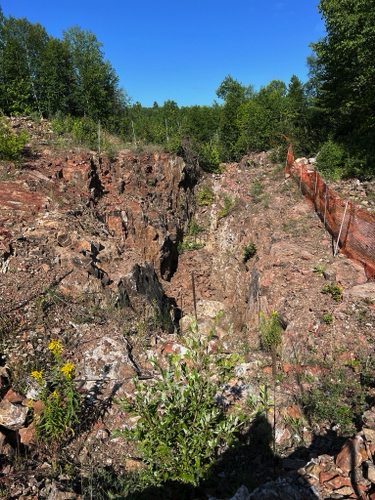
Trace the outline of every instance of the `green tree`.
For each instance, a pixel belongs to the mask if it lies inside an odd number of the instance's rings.
[[[245,87],[236,80],[233,79],[229,74],[222,82],[216,91],[216,95],[225,102],[221,110],[219,122],[219,140],[220,138],[222,160],[225,161],[237,159],[236,150],[236,144],[240,136],[240,130],[237,119],[238,117],[239,108],[252,93],[252,87]]]
[[[325,23],[326,36],[311,45],[316,54],[321,82],[317,95],[317,104],[320,110],[328,115],[330,127],[336,141],[345,144],[348,149],[357,159],[357,165],[362,169],[361,164],[373,165],[375,159],[375,148],[373,140],[375,129],[375,68],[373,56],[375,52],[375,3],[371,0],[321,0],[318,7]],[[375,173],[372,166],[369,173]]]
[[[95,120],[99,118],[108,118],[112,110],[113,104],[116,98],[119,79],[109,61],[104,61],[104,55],[101,49],[103,45],[90,30],[83,30],[77,26],[73,26],[64,33],[64,39],[67,43],[72,61],[75,77],[74,93],[73,98],[79,114],[83,115],[87,115]]]

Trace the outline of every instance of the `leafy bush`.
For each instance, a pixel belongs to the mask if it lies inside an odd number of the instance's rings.
[[[199,191],[199,192],[196,198],[198,206],[211,206],[214,199],[214,195],[213,191],[209,188],[207,187],[203,187],[203,189]]]
[[[27,133],[25,131],[21,131],[19,135],[16,134],[8,124],[6,120],[3,117],[0,121],[0,160],[12,161],[16,164],[20,163],[22,156],[22,151],[23,147],[27,141],[28,137]]]
[[[221,165],[220,154],[218,148],[214,145],[208,144],[204,144],[200,147],[199,156],[199,162],[202,169],[208,172],[222,173],[223,169]]]
[[[330,375],[325,376],[319,381],[318,385],[309,392],[303,394],[304,411],[312,423],[316,423],[329,422],[336,425],[339,424],[343,432],[353,432],[353,423],[359,418],[365,407],[365,393],[358,379],[352,376],[349,377],[343,368]]]
[[[203,247],[204,245],[203,243],[190,239],[192,238],[187,238],[182,241],[178,243],[177,248],[178,254],[181,255],[186,251],[191,251],[199,249]]]
[[[343,289],[338,285],[335,285],[326,283],[323,287],[321,291],[324,294],[328,294],[337,302],[341,301]]]
[[[49,349],[53,355],[53,360],[51,372],[46,378],[42,370],[31,372],[31,376],[38,382],[41,392],[40,398],[43,404],[42,409],[35,415],[34,424],[38,440],[50,442],[61,438],[69,431],[73,433],[73,424],[79,422],[78,414],[80,407],[80,395],[75,387],[75,367],[74,363],[68,362],[64,362],[61,355],[64,346],[58,341],[54,340],[49,343]]]
[[[183,341],[187,350],[184,355],[169,355],[165,370],[155,359],[151,361],[158,374],[157,379],[150,384],[134,380],[135,392],[132,400],[122,402],[123,409],[133,415],[139,417],[135,427],[121,432],[124,437],[136,442],[147,467],[141,472],[150,484],[161,484],[168,480],[197,485],[213,463],[219,450],[231,444],[242,417],[227,412],[223,405],[218,403],[217,395],[221,390],[221,386],[233,376],[233,369],[239,358],[235,355],[228,356],[208,354],[208,346],[213,334],[215,323],[206,340],[200,336],[196,321],[191,318],[191,327]]]
[[[320,264],[319,265],[315,265],[313,268],[313,271],[317,276],[322,277],[325,271],[326,270],[324,265]]]
[[[343,174],[347,165],[348,161],[348,156],[344,148],[340,145],[330,140],[323,144],[320,151],[317,156],[317,162],[316,162],[320,172],[324,178],[335,181],[339,179]]]
[[[255,179],[251,186],[250,191],[250,193],[256,203],[260,201],[260,196],[263,192],[264,188],[262,184],[256,179]]]
[[[254,242],[252,241],[250,241],[249,245],[245,245],[244,247],[243,256],[243,260],[245,264],[249,259],[250,259],[255,256],[257,250]]]
[[[333,315],[331,313],[327,313],[322,316],[322,321],[327,324],[330,325],[333,323]]]
[[[227,216],[233,211],[237,204],[239,200],[238,196],[233,199],[231,195],[227,194],[224,198],[224,208],[218,213],[217,218],[219,220]]]
[[[200,226],[195,218],[192,218],[189,225],[189,232],[190,236],[195,237],[203,231],[203,226]]]

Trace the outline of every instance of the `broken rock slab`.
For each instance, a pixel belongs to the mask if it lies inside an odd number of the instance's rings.
[[[18,404],[14,404],[7,400],[2,400],[0,403],[0,424],[8,429],[13,430],[18,430],[24,426],[28,412],[28,408],[24,406]]]

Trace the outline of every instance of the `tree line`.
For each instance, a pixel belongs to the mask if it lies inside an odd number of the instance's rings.
[[[326,36],[311,45],[312,55],[308,58],[309,80],[304,83],[294,75],[287,84],[277,79],[256,91],[252,85],[243,85],[228,74],[215,92],[219,100],[208,106],[178,106],[176,102],[170,100],[148,107],[132,101],[119,83],[119,79],[110,62],[105,59],[101,44],[93,33],[74,26],[65,31],[61,39],[50,36],[40,24],[4,16],[0,8],[0,110],[4,115],[29,114],[56,120],[62,133],[75,126],[93,135],[98,119],[109,132],[118,134],[123,140],[139,145],[160,144],[168,151],[198,160],[203,168],[210,171],[218,171],[222,162],[237,161],[249,151],[273,150],[282,157],[290,139],[297,155],[314,155],[319,152],[318,161],[323,172],[328,176],[353,175],[372,176],[375,157],[375,144],[372,140],[375,124],[375,66],[373,59],[375,44],[375,5],[369,0],[321,0],[318,7],[326,26]]]

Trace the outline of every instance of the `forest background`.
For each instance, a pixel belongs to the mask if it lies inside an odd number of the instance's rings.
[[[5,17],[0,9],[0,110],[3,115],[30,115],[36,120],[47,118],[52,121],[53,131],[59,134],[72,133],[81,143],[93,148],[97,146],[98,120],[106,132],[118,136],[124,143],[132,143],[140,149],[149,145],[159,145],[166,151],[183,156],[189,161],[198,160],[202,168],[208,171],[219,172],[223,162],[238,161],[246,152],[273,151],[275,161],[284,160],[288,142],[292,141],[296,156],[314,156],[318,153],[318,166],[324,176],[335,179],[343,176],[374,177],[375,144],[373,140],[375,112],[375,66],[372,58],[375,48],[375,6],[368,0],[321,0],[318,7],[325,24],[326,35],[311,46],[312,54],[308,57],[309,79],[305,83],[293,75],[288,83],[276,79],[257,90],[250,84],[244,85],[228,74],[215,91],[220,102],[215,101],[211,106],[179,106],[172,99],[148,108],[132,100],[120,85],[115,69],[105,57],[100,43],[93,32],[74,26],[66,29],[61,40],[49,35],[40,23],[32,23],[24,18]]]

